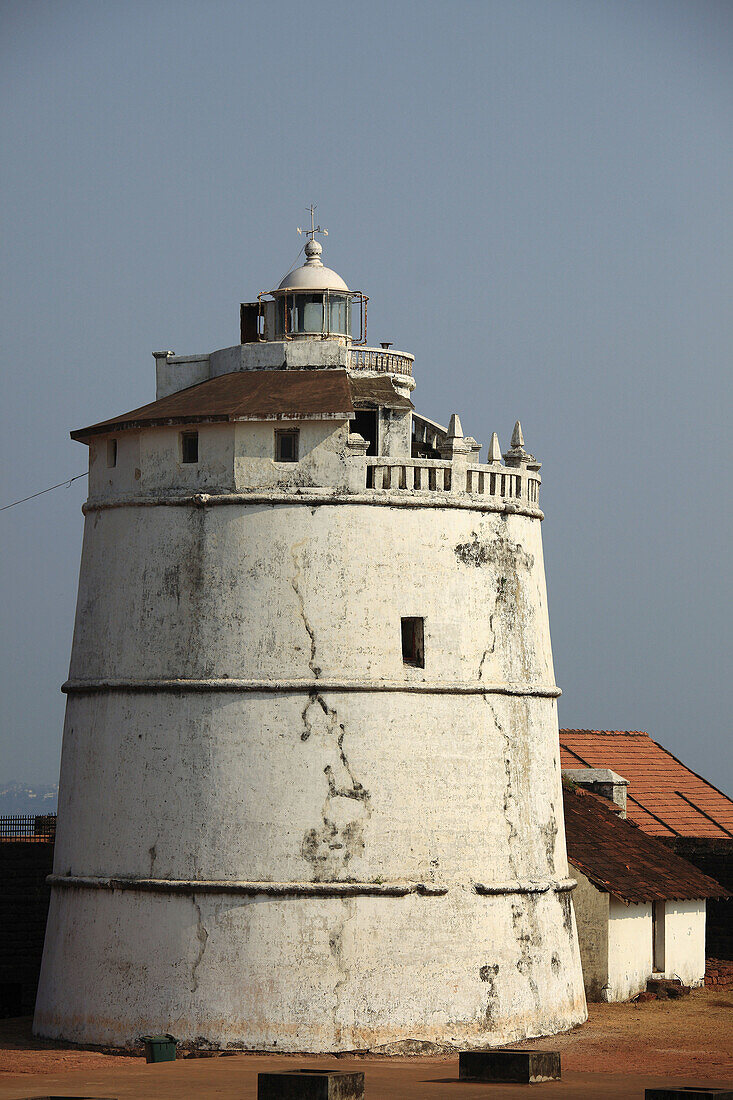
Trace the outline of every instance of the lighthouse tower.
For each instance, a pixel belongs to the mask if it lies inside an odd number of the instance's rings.
[[[156,352],[157,400],[71,435],[89,446],[89,489],[64,734],[52,895],[35,1021],[36,1033],[81,1042],[130,1045],[144,1032],[171,1032],[180,1039],[272,1051],[337,1051],[417,1040],[472,1045],[496,1044],[569,1028],[586,1017],[563,828],[556,704],[542,553],[539,463],[525,450],[519,423],[503,457],[494,433],[485,460],[455,414],[444,427],[413,411],[413,356],[366,345],[366,298],[323,264],[317,226],[311,226],[303,263],[274,290],[242,306],[240,343],[202,356]]]

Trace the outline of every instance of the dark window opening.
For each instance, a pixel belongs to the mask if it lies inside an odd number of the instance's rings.
[[[113,438],[107,440],[107,468],[115,468],[117,464],[117,438]]]
[[[297,462],[299,458],[299,430],[278,431],[275,432],[275,460],[279,462]]]
[[[185,464],[194,464],[198,462],[198,432],[183,432],[181,435],[181,461]]]
[[[424,653],[424,619],[420,617],[403,617],[401,621],[402,655],[404,664],[421,668],[425,668]]]
[[[377,426],[377,410],[356,410],[355,418],[351,423],[351,431],[356,434],[360,434],[364,439],[368,441],[367,456],[376,456],[378,453],[377,445],[378,441]]]

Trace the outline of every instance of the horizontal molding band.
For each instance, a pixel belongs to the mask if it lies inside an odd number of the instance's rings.
[[[570,878],[561,880],[540,882],[534,881],[524,881],[520,880],[494,883],[485,883],[473,882],[473,888],[476,894],[488,896],[515,894],[536,894],[550,892],[560,893],[575,890],[578,881]]]
[[[393,882],[284,882],[217,880],[179,880],[132,877],[106,877],[63,875],[52,874],[45,879],[51,887],[111,891],[131,891],[166,894],[220,894],[249,896],[262,895],[281,897],[337,897],[370,896],[402,897],[414,894],[422,896],[445,896],[449,890],[449,886],[432,883],[403,881]],[[539,882],[518,880],[494,883],[472,883],[473,890],[477,895],[492,896],[572,891],[577,885],[576,879]]]
[[[104,679],[71,679],[62,685],[62,692],[69,695],[118,692],[141,693],[171,692],[212,693],[261,693],[265,694],[294,693],[315,694],[328,692],[347,693],[390,693],[460,695],[484,695],[491,694],[527,697],[558,698],[563,692],[554,685],[519,683],[496,683],[476,681],[438,682],[331,679],[308,678],[275,680],[222,678]]]
[[[303,882],[238,881],[226,880],[178,880],[126,877],[65,876],[52,874],[45,879],[51,887],[112,891],[132,891],[165,894],[219,894],[248,896],[261,895],[280,897],[338,897],[371,896],[400,897],[415,894],[422,896],[442,896],[448,893],[448,887],[431,883],[421,882]]]
[[[89,500],[81,507],[84,514],[118,508],[147,507],[196,507],[203,508],[222,505],[345,505],[381,506],[411,508],[442,508],[515,514],[543,520],[545,514],[539,509],[515,501],[490,499],[449,492],[416,492],[408,490],[375,489],[368,492],[348,493],[344,492],[332,493],[323,490],[296,489],[288,491],[275,490],[239,493],[233,492],[134,496],[115,498],[103,501]]]

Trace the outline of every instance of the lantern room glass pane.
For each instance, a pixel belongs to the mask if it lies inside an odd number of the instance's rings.
[[[348,301],[345,296],[337,295],[331,295],[330,300],[330,315],[329,330],[331,333],[344,334],[348,334],[348,329],[347,325],[348,317]]]
[[[297,303],[301,307],[299,311],[299,324],[296,331],[311,333],[321,333],[323,329],[323,295],[302,295]]]

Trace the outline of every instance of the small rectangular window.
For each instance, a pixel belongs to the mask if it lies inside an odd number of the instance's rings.
[[[299,429],[291,430],[275,431],[275,460],[279,462],[297,462],[299,458]]]
[[[401,621],[402,655],[404,664],[421,668],[425,668],[424,651],[424,617],[403,617]]]
[[[107,468],[115,468],[117,464],[117,438],[110,438],[107,442]]]
[[[198,461],[198,431],[181,432],[181,462],[184,464],[196,464]]]

